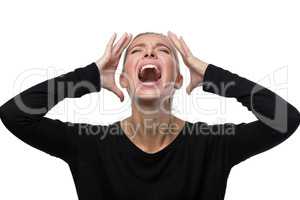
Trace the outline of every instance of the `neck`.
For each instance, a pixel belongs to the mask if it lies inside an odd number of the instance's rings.
[[[167,100],[167,101],[163,103],[156,101],[151,100],[147,101],[148,100],[141,100],[143,101],[138,101],[132,104],[132,112],[131,121],[136,125],[140,126],[140,128],[143,134],[149,137],[159,137],[158,135],[164,131],[161,126],[165,126],[170,124],[172,122],[171,105],[170,101]]]
[[[171,101],[168,100],[163,103],[158,101],[149,100],[138,100],[132,102],[132,115],[127,120],[129,126],[125,128],[130,133],[130,137],[132,141],[146,151],[153,152],[165,146],[171,142],[176,136],[175,131],[177,134],[178,124],[178,120],[176,120],[176,117],[171,114]]]

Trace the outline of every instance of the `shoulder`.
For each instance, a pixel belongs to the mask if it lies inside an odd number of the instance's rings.
[[[191,145],[198,145],[207,146],[210,148],[221,146],[225,144],[227,140],[234,136],[237,128],[236,124],[232,123],[214,124],[209,124],[206,122],[200,121],[196,121],[198,122],[187,122],[184,134],[188,137],[188,141],[189,141]]]
[[[117,122],[116,122],[106,125],[99,125],[84,123],[74,123],[70,124],[70,126],[68,136],[68,140],[72,143],[73,147],[76,151],[76,155],[80,157],[84,156],[85,157],[93,157],[99,150],[99,148],[103,148],[103,146],[107,146],[111,145],[112,136],[118,132],[117,129],[117,125],[116,127]]]

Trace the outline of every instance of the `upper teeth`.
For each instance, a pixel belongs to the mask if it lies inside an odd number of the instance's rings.
[[[159,68],[155,65],[151,64],[147,64],[147,65],[142,66],[141,71],[147,68],[154,68],[159,71]]]

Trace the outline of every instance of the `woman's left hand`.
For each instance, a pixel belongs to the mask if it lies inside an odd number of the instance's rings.
[[[196,57],[192,54],[189,48],[181,36],[178,38],[176,34],[175,34],[170,31],[168,31],[168,37],[177,50],[178,50],[182,57],[185,65],[189,68],[190,74],[190,82],[186,89],[186,93],[190,94],[194,88],[195,88],[200,85],[199,84],[203,82],[203,79],[205,71],[208,65],[208,64],[202,61]]]

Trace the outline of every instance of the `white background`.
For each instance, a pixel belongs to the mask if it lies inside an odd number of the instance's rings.
[[[153,1],[112,1],[66,1],[9,0],[0,2],[0,105],[4,103],[14,95],[31,86],[47,79],[86,65],[94,61],[102,55],[106,43],[113,32],[118,32],[118,37],[125,31],[135,34],[146,31],[151,31],[165,33],[169,30],[183,36],[194,54],[204,61],[211,63],[258,82],[278,93],[296,107],[300,109],[299,79],[300,65],[299,54],[300,50],[299,7],[296,1],[288,0],[274,1],[263,1],[259,0],[245,1],[232,0],[226,1]],[[0,199],[29,199],[33,200],[78,199],[68,165],[61,160],[33,148],[24,143],[11,134],[1,123],[0,128]],[[276,200],[289,199],[300,199],[299,187],[300,183],[300,161],[299,156],[300,138],[299,129],[288,140],[273,149],[251,158],[234,167],[229,177],[225,199],[235,200],[270,199]],[[176,93],[174,112],[177,116],[190,121],[204,121],[209,123],[230,122],[249,122],[256,119],[253,114],[235,100],[207,94],[200,87],[189,96],[184,92],[189,79],[186,68],[181,61],[181,70],[185,78],[183,87]],[[85,96],[75,100],[65,100],[52,109],[47,115],[52,117],[75,122],[87,122],[97,124],[107,124],[124,118],[130,114],[130,104],[127,93],[123,104],[110,92],[103,90],[101,92]]]

